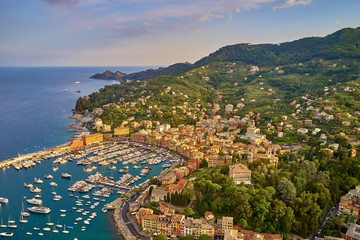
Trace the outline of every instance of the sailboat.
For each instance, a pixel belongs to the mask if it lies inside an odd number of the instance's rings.
[[[55,233],[59,233],[59,230],[57,230],[55,225],[54,224],[52,232]]]
[[[64,231],[63,229],[62,233],[67,234],[69,233],[69,231],[65,229],[65,223],[64,226]]]
[[[28,220],[27,220],[22,217],[24,216],[20,214],[20,218],[19,222],[22,223],[28,223]]]
[[[53,222],[50,222],[50,215],[48,215],[48,223],[47,221],[46,225],[51,226],[55,225],[54,224]]]
[[[27,217],[31,215],[27,212],[25,212],[24,208],[24,204],[22,201],[22,207],[21,216],[24,216]]]
[[[8,227],[11,228],[17,228],[17,224],[16,226],[15,221],[11,220],[10,216],[9,215],[8,223]]]
[[[61,228],[63,226],[59,224],[59,218],[58,220],[58,224],[55,226]]]
[[[1,223],[0,227],[2,228],[6,228],[7,226],[8,225],[4,225],[3,222],[3,218],[1,216]]]

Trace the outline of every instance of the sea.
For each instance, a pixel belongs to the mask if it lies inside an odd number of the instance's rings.
[[[74,133],[69,131],[69,124],[74,122],[70,117],[78,98],[89,94],[107,85],[115,84],[113,80],[102,80],[88,79],[95,73],[109,70],[129,73],[143,70],[154,67],[134,66],[130,67],[0,67],[0,161],[20,155],[39,151],[45,148],[50,148],[67,142]],[[80,227],[85,224],[74,225],[76,212],[68,212],[75,204],[76,197],[70,197],[67,188],[77,180],[82,180],[89,174],[83,172],[83,168],[76,165],[76,161],[60,165],[58,172],[52,172],[53,159],[43,161],[34,168],[17,170],[12,168],[0,170],[0,197],[5,197],[9,199],[9,204],[1,204],[0,211],[0,218],[1,224],[7,224],[9,219],[16,221],[17,229],[0,228],[0,232],[14,232],[12,239],[64,239],[105,240],[120,239],[120,236],[116,233],[110,213],[101,213],[101,206],[114,200],[118,195],[114,194],[95,209],[98,216],[92,220],[90,225],[86,225],[86,231],[82,231]],[[38,186],[42,189],[42,200],[44,206],[51,208],[51,213],[46,215],[38,214],[32,214],[28,218],[28,223],[24,224],[19,222],[21,209],[24,203],[25,209],[31,206],[25,200],[31,198],[36,194],[30,193],[29,189],[24,187],[24,183],[32,183],[35,188],[34,177],[43,179],[44,183]],[[48,221],[65,226],[70,234],[61,234],[62,229],[58,229],[60,233],[46,232],[42,231]],[[110,171],[107,166],[99,166],[97,171],[107,176],[112,175],[117,181],[121,175],[118,171]],[[155,165],[148,176],[143,178],[135,184],[141,183],[151,176],[158,176],[163,168]],[[129,173],[135,176],[139,173],[141,169],[133,169],[130,163]],[[59,201],[53,201],[53,191],[64,197]],[[63,171],[72,175],[72,180],[61,178]],[[55,179],[48,180],[44,178],[44,174],[52,174]],[[66,217],[60,217],[61,209],[67,210]],[[49,184],[51,180],[59,185],[53,189]],[[26,235],[26,232],[33,232],[32,236]],[[39,227],[40,231],[35,231],[33,227]],[[122,167],[120,162],[117,170]],[[39,232],[45,233],[39,237]],[[86,216],[80,216],[85,220]]]

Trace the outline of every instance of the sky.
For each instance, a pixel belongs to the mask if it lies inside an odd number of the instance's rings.
[[[239,43],[279,43],[312,36],[325,36],[345,27],[360,27],[360,0],[354,0],[162,0],[0,0],[0,66],[164,66],[180,62],[194,62],[224,46]]]

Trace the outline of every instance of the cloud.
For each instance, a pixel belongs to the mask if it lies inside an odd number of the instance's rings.
[[[313,1],[311,0],[286,0],[283,4],[274,7],[273,10],[276,10],[280,8],[286,8],[295,6],[300,5],[307,5],[311,3]]]
[[[77,0],[43,0],[43,1],[53,5],[64,7],[68,7],[73,6],[77,4],[78,4],[79,1]]]

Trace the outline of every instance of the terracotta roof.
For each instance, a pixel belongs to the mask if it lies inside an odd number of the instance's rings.
[[[156,221],[160,218],[159,217],[158,215],[151,214],[147,214],[143,216],[143,220],[146,219]]]

